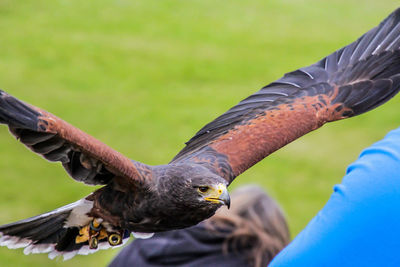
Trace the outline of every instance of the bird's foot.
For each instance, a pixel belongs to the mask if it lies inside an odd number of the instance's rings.
[[[112,246],[116,246],[121,244],[123,236],[122,237],[122,232],[108,232],[105,227],[103,227],[101,220],[93,219],[89,224],[80,228],[78,237],[77,235],[74,243],[82,243],[88,241],[90,249],[98,249],[98,242],[103,239],[107,238],[108,243]]]

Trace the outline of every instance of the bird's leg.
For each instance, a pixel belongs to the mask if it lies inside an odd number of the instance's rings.
[[[89,225],[89,248],[92,249],[97,249],[98,245],[98,241],[100,238],[99,234],[102,229],[102,226],[100,222],[99,222],[95,219],[93,219]]]
[[[103,239],[107,237],[108,235],[105,229],[101,226],[101,221],[94,219],[89,223],[89,224],[83,227],[79,230],[79,235],[75,238],[75,243],[80,243],[88,241],[90,249],[97,249],[98,245],[98,241]]]
[[[107,232],[105,228],[101,225],[102,221],[100,220],[93,219],[90,223],[83,227],[79,230],[79,234],[80,235],[76,236],[75,243],[80,243],[88,241],[90,249],[97,249],[98,245],[98,241],[107,238],[108,242],[111,246],[116,246],[122,244],[123,231],[115,232]]]

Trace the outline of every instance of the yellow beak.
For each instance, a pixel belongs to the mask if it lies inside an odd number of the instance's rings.
[[[208,196],[204,198],[205,200],[210,201],[214,203],[219,203],[227,206],[229,210],[230,206],[230,197],[227,189],[225,185],[221,183],[215,188],[214,187],[209,191],[211,191]]]

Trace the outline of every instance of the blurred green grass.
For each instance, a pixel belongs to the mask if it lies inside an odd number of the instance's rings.
[[[264,85],[280,77],[284,73],[315,62],[329,53],[349,43],[377,24],[399,5],[397,0],[334,0],[278,0],[222,1],[198,0],[176,1],[172,0],[156,1],[101,0],[97,1],[55,0],[20,1],[2,0],[0,4],[0,86],[13,95],[50,111],[89,133],[135,160],[151,164],[166,164],[191,136],[205,124]],[[361,150],[384,136],[387,131],[399,125],[396,105],[400,98],[396,97],[383,107],[359,117],[327,125],[280,150],[239,177],[233,184],[233,188],[246,183],[257,183],[267,189],[281,204],[287,213],[292,234],[297,234],[326,202],[334,184],[340,182],[347,165],[355,160]],[[74,182],[58,164],[50,164],[29,151],[12,138],[5,127],[0,127],[0,223],[6,223],[42,213],[74,201],[88,194],[93,188]],[[24,256],[21,250],[0,249],[0,266],[105,266],[119,250],[102,251],[89,256],[78,256],[69,261],[49,261],[45,255]]]

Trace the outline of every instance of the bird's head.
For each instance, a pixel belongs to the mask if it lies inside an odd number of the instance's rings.
[[[159,177],[159,182],[158,191],[162,193],[161,197],[166,201],[165,204],[175,205],[177,209],[182,209],[195,213],[198,211],[200,213],[206,213],[208,217],[214,214],[217,209],[223,205],[230,206],[230,197],[227,188],[227,181],[203,166],[187,164],[181,164],[177,165],[166,165],[162,171],[162,173]]]
[[[197,194],[197,198],[200,203],[204,203],[207,205],[217,205],[218,207],[222,205],[227,205],[228,209],[230,206],[230,197],[227,188],[225,179],[224,181],[218,181],[214,179],[209,179],[201,177],[191,179],[190,187],[192,187],[193,195]]]

